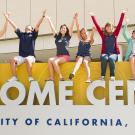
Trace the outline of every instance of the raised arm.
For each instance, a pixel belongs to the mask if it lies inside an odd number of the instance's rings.
[[[126,19],[126,24],[123,26],[122,31],[124,39],[128,42],[130,38],[128,34],[128,30],[127,27],[129,20],[130,19]]]
[[[77,27],[77,31],[78,39],[80,40],[81,39],[80,34],[80,25],[78,19],[78,13],[76,13],[74,17],[76,26]]]
[[[76,13],[73,18],[69,31],[70,36],[72,36],[74,24],[75,23],[75,19],[77,15],[77,13]]]
[[[123,20],[124,20],[124,16],[126,12],[124,9],[121,14],[121,16],[118,24],[114,32],[115,36],[119,36],[118,35],[122,26]]]
[[[36,32],[38,32],[39,28],[45,17],[46,11],[46,9],[43,13],[42,17],[40,18],[36,25],[34,29],[35,29]]]
[[[92,31],[90,35],[90,44],[92,45],[94,42],[94,34],[96,30],[94,26],[92,29]]]
[[[53,34],[54,37],[57,33],[53,23],[52,22],[51,18],[48,16],[46,16],[46,18],[48,21]]]
[[[4,13],[5,17],[9,23],[10,23],[14,30],[15,32],[17,29],[17,27],[15,23],[10,19],[9,14],[5,14]]]
[[[0,32],[0,37],[2,37],[5,33],[7,30],[8,22],[7,18],[6,21],[4,25],[2,30]],[[9,14],[8,15],[9,17]]]
[[[95,26],[101,37],[102,39],[104,35],[103,31],[97,22],[95,17],[93,13],[90,13],[92,20]]]
[[[130,38],[128,34],[127,24],[125,24],[122,29],[123,36],[126,41],[128,42]]]

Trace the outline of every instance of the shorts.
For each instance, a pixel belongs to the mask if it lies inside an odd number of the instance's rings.
[[[66,62],[70,61],[70,56],[68,55],[57,55],[58,58],[63,58]]]
[[[135,54],[132,54],[128,57],[130,58],[135,57]]]
[[[25,63],[26,58],[30,63],[35,63],[35,57],[33,56],[21,57],[23,56],[15,56],[14,59],[14,61],[15,59],[18,66],[24,63]]]
[[[91,62],[91,57],[89,56],[76,56],[76,59],[80,57],[83,57],[83,60],[88,60],[88,62]]]

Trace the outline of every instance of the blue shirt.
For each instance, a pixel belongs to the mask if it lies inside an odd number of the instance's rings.
[[[79,44],[78,49],[77,56],[82,56],[83,57],[87,56],[91,56],[90,52],[90,48],[91,48],[90,42],[86,42],[80,41]]]
[[[57,55],[69,55],[69,50],[68,52],[69,43],[71,42],[69,42],[71,38],[71,36],[69,36],[61,37],[61,36],[57,34],[53,37],[55,38],[55,42],[57,49]]]
[[[116,54],[116,37],[113,35],[107,35],[109,36],[105,36],[104,40],[105,48],[105,53],[108,54]]]
[[[19,44],[19,56],[25,57],[30,56],[35,56],[35,52],[34,54],[35,48],[35,42],[38,35],[38,31],[37,33],[35,30],[31,33],[21,32],[20,29],[17,29],[15,32],[19,38],[20,39]]]

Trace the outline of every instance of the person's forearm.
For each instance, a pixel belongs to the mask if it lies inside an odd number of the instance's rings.
[[[76,21],[77,33],[79,40],[80,38],[80,25],[77,17]]]
[[[7,19],[8,21],[15,31],[16,31],[17,27],[15,23],[9,18]]]
[[[126,24],[125,24],[122,29],[123,36],[126,41],[128,41],[129,37],[127,33],[128,33],[127,26]]]
[[[0,37],[2,37],[5,33],[7,30],[8,21],[6,19],[6,21],[3,28],[0,32]]]
[[[73,19],[71,24],[69,32],[70,34],[70,36],[72,36],[73,30],[75,19]]]
[[[53,33],[53,35],[54,37],[56,33],[57,33],[53,23],[52,22],[50,18],[49,17],[48,21],[51,29]]]
[[[76,19],[76,23],[77,31],[80,32],[80,25],[78,19]]]
[[[121,16],[118,24],[114,32],[114,33],[117,37],[119,33],[122,26],[123,21],[124,19],[125,13],[121,13]]]
[[[35,27],[35,30],[38,31],[40,26],[43,21],[45,17],[46,16],[42,16],[42,17],[38,22]]]
[[[95,43],[94,42],[94,35],[95,31],[94,33],[93,29],[90,37],[91,44]]]
[[[95,17],[96,16],[91,16],[93,22],[95,26],[101,37],[103,37],[103,32],[96,20]]]

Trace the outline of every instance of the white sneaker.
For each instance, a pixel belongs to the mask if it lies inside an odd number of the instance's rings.
[[[115,81],[115,77],[113,76],[111,76],[110,79],[110,81]]]
[[[33,77],[29,77],[29,82],[34,81]]]
[[[105,81],[105,76],[101,76],[100,79],[101,81]]]
[[[18,81],[18,78],[15,76],[12,77],[12,78],[7,81],[9,82]]]

